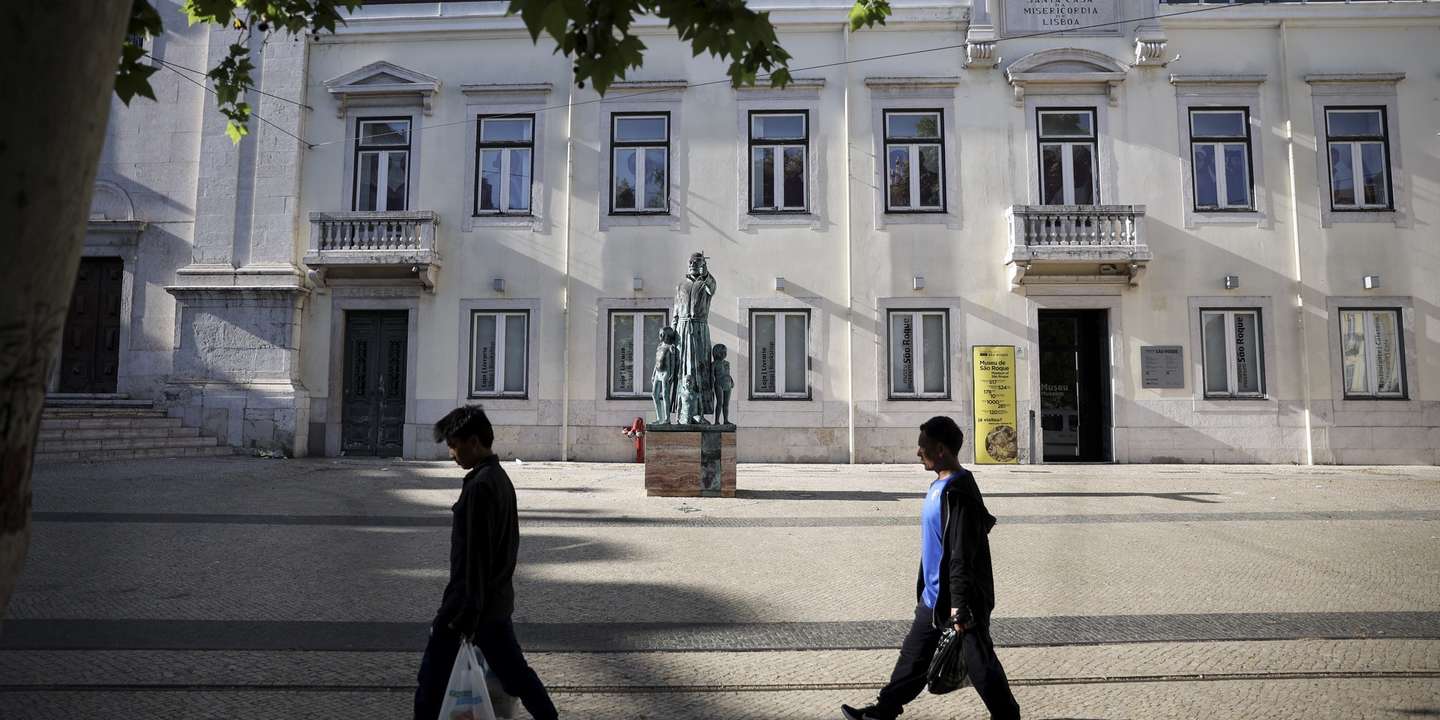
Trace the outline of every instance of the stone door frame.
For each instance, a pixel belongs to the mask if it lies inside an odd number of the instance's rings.
[[[343,388],[345,353],[345,324],[347,311],[380,310],[407,311],[406,394],[401,458],[415,458],[416,398],[419,303],[420,288],[398,287],[336,287],[331,292],[328,398],[326,404],[324,454],[329,457],[340,456],[342,441]]]

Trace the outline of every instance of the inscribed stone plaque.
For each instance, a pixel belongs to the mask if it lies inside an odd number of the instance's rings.
[[[1142,388],[1173,389],[1183,389],[1185,385],[1184,381],[1183,350],[1182,346],[1141,346]]]
[[[1004,34],[1009,36],[1066,31],[1072,35],[1105,35],[1118,33],[1116,0],[1004,0]]]

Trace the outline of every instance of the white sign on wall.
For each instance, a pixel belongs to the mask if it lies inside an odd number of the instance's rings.
[[[1004,32],[1008,36],[1047,32],[1074,31],[1066,34],[1116,34],[1120,28],[1114,24],[1118,20],[1116,8],[1117,0],[1004,0]]]

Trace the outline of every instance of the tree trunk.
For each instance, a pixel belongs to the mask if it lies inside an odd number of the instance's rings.
[[[0,619],[5,614],[29,545],[32,459],[45,392],[45,382],[61,336],[83,244],[92,188],[107,123],[115,72],[129,16],[131,0],[48,0],[7,3],[0,15],[0,119]]]

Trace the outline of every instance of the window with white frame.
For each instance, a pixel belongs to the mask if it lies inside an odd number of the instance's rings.
[[[1261,320],[1261,314],[1258,308],[1240,309],[1206,309],[1201,311],[1202,356],[1205,396],[1213,398],[1255,398],[1264,396],[1264,367]]]
[[[766,311],[751,312],[751,397],[755,399],[809,399],[808,368],[808,327],[809,313],[805,311]]]
[[[1216,108],[1212,109],[1191,109],[1189,114],[1195,211],[1253,211],[1251,159],[1248,110],[1243,108]]]
[[[885,207],[887,212],[943,212],[945,208],[943,151],[943,110],[886,110],[883,114],[885,167],[886,171],[885,192]]]
[[[653,360],[659,345],[659,333],[667,324],[667,313],[662,310],[617,310],[610,313],[609,334],[609,395],[615,398],[643,398],[651,396],[653,376]]]
[[[1095,109],[1037,109],[1037,120],[1040,169],[1040,189],[1041,203],[1047,205],[1091,205],[1099,203],[1096,116]]]
[[[359,211],[402,211],[408,208],[408,185],[411,149],[411,121],[409,117],[390,118],[362,118],[357,120],[353,198],[353,209]]]
[[[807,191],[808,111],[756,111],[749,114],[750,210],[757,213],[776,212],[804,212],[807,208]]]
[[[1389,156],[1386,114],[1384,108],[1325,107],[1326,135],[1330,173],[1331,203],[1333,211],[1388,210],[1392,208],[1389,173]]]
[[[639,213],[668,214],[670,119],[669,113],[650,113],[622,114],[618,113],[611,116],[611,139],[612,151],[611,174],[611,214]]]
[[[531,202],[534,144],[534,115],[503,115],[490,117],[480,116],[478,120],[476,215],[497,214],[531,215]]]
[[[528,335],[529,312],[525,311],[473,311],[472,316],[471,343],[471,366],[469,396],[474,397],[523,397],[527,395]]]
[[[1339,311],[1341,361],[1344,394],[1347,399],[1402,399],[1406,397],[1400,311],[1396,309],[1343,309]]]
[[[948,320],[946,311],[931,310],[890,310],[889,315],[889,367],[890,381],[889,396],[893,399],[926,399],[945,398],[949,396],[949,377]]]

